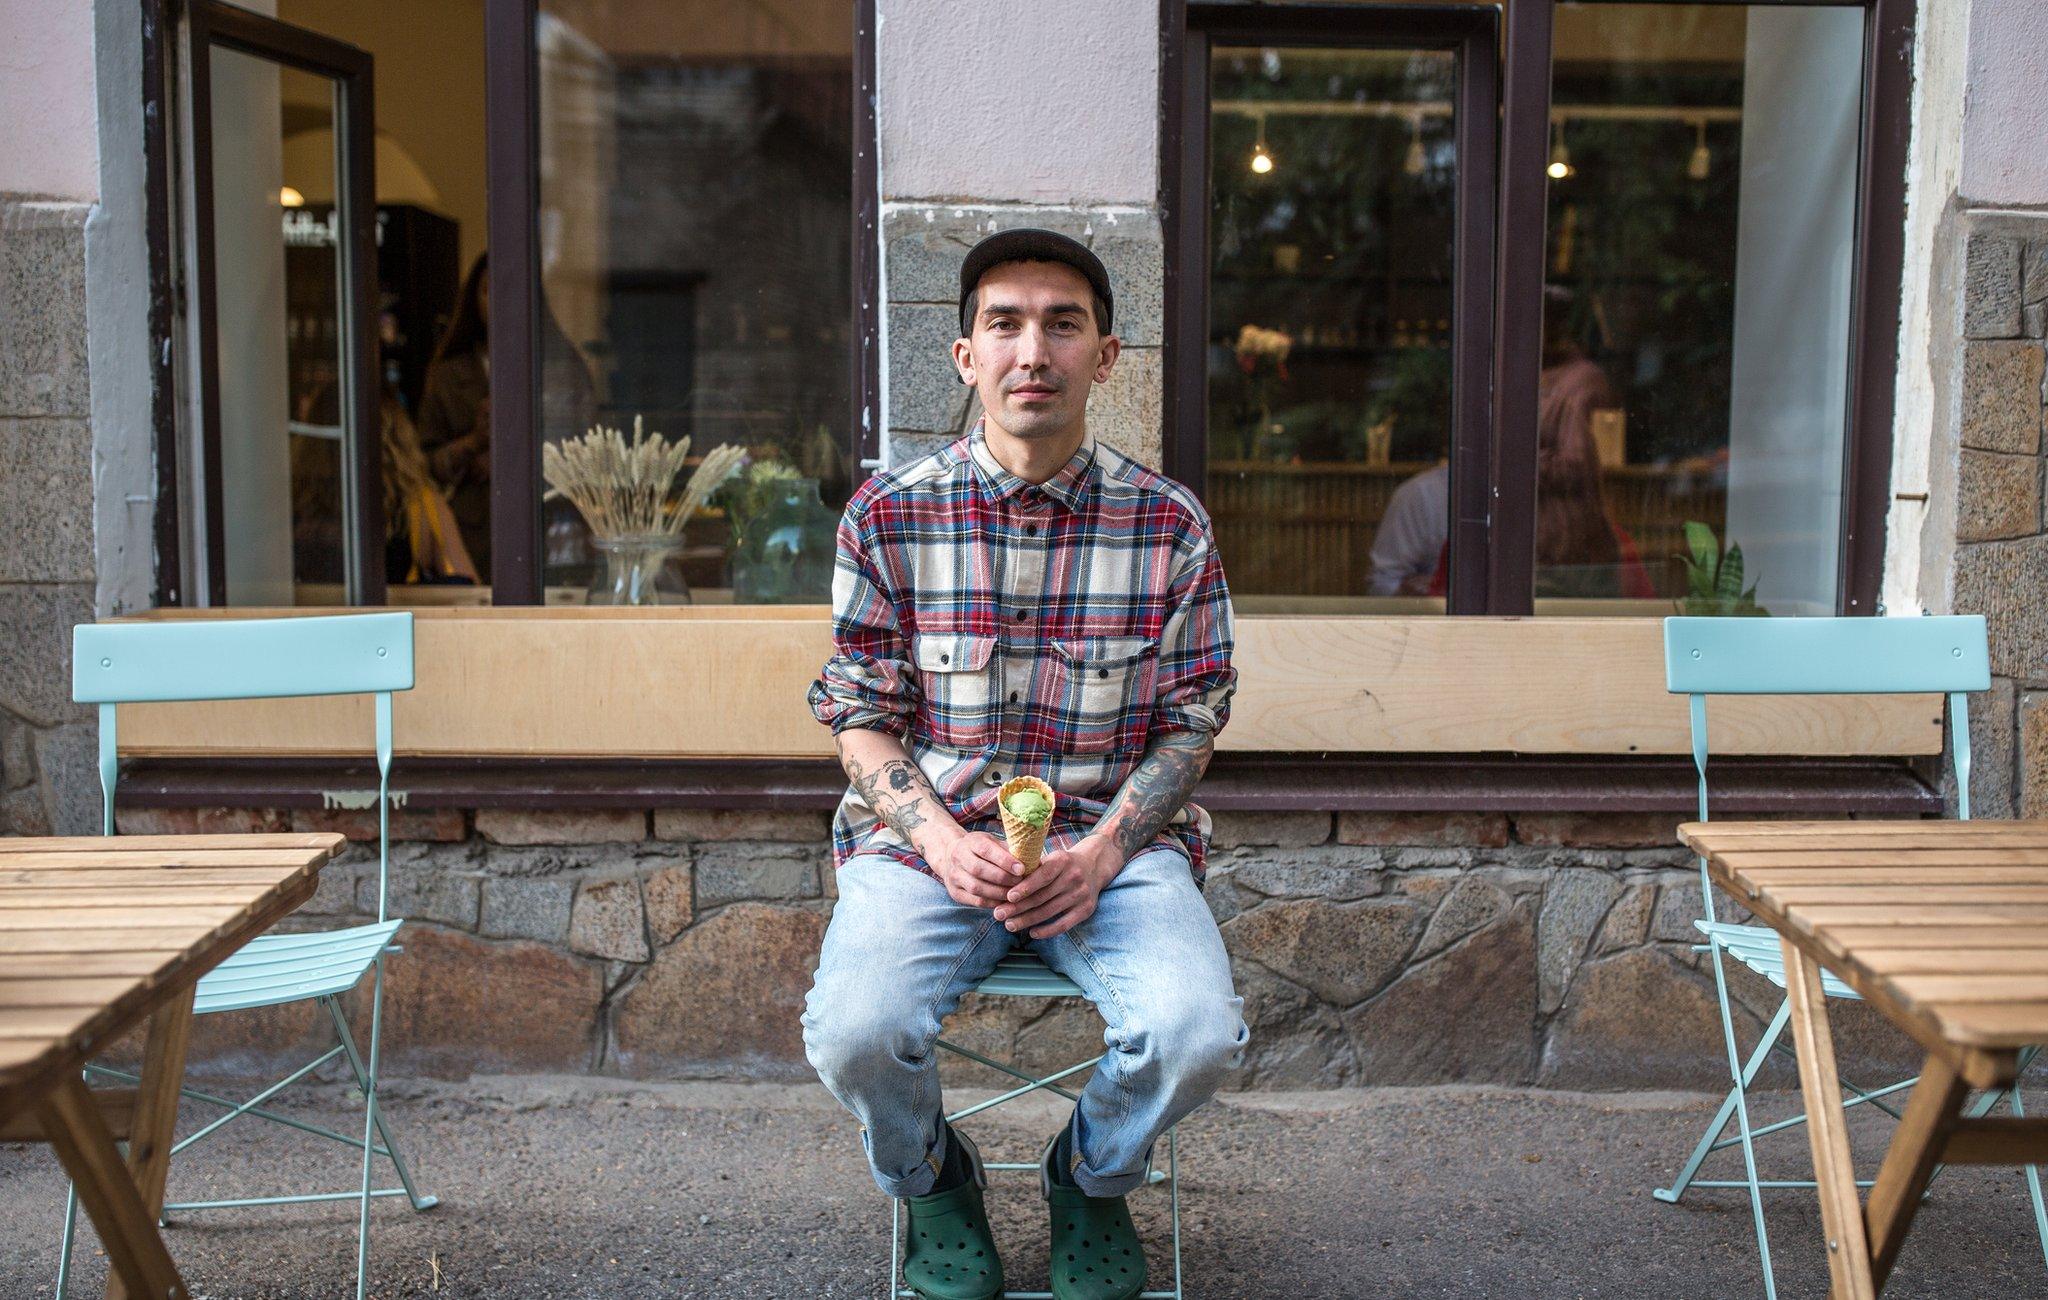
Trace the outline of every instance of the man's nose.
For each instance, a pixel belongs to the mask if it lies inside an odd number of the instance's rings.
[[[1045,332],[1036,325],[1028,325],[1020,331],[1015,358],[1018,368],[1034,371],[1048,365],[1050,358],[1049,341]]]

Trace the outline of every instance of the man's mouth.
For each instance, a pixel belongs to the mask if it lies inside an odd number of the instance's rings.
[[[1011,394],[1015,399],[1031,401],[1047,399],[1058,394],[1057,390],[1051,387],[1036,385],[1024,385],[1012,389]]]

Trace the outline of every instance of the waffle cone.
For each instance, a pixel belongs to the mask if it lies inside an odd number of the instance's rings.
[[[1043,794],[1056,810],[1057,797],[1053,789],[1037,777],[1018,776],[1003,784],[998,791],[998,810],[1003,826],[1007,846],[1023,867],[1024,874],[1028,876],[1039,864],[1051,822],[1050,816],[1045,825],[1036,826],[1012,816],[1003,804],[1010,795],[1022,789],[1034,789]]]

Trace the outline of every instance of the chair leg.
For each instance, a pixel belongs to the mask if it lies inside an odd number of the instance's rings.
[[[1177,1127],[1168,1130],[1170,1205],[1173,1247],[1174,1285],[1173,1295],[1176,1300],[1183,1300],[1184,1294],[1183,1286],[1180,1193],[1177,1157]]]
[[[1737,1114],[1753,1220],[1767,1300],[1776,1300],[1774,1273],[1771,1266],[1761,1187],[1759,1185],[1747,1103],[1743,1060],[1736,1040],[1721,953],[1717,942],[1712,952],[1719,1008],[1724,1034],[1724,1045],[1733,1080]]]
[[[383,1144],[377,1153],[390,1155],[405,1192],[414,1210],[421,1211],[432,1208],[439,1203],[437,1196],[419,1194],[402,1152],[389,1130],[380,1109],[375,1114],[376,1134]],[[367,1097],[368,1081],[361,1058],[337,997],[322,998],[327,1006],[343,1050],[347,1057],[359,1088],[364,1089]]]
[[[2039,1166],[2027,1164],[2024,1168],[2038,1237],[2044,1253],[2044,1260],[2048,1260],[2048,1210],[2044,1210],[2044,1198]],[[2023,1103],[2020,1092],[2019,1079],[2015,1078],[2010,1091],[2011,1110],[2016,1118],[2024,1116]]]
[[[78,1196],[75,1184],[67,1182],[67,1191],[64,1226],[61,1240],[59,1265],[55,1291],[55,1300],[63,1300],[66,1295],[69,1271],[74,1247]]]
[[[377,1129],[377,1097],[376,1090],[381,1034],[382,954],[374,960],[372,1021],[365,1093],[366,1113],[363,1132],[356,1296],[357,1300],[366,1300],[371,1197],[371,1181],[374,1139]]]
[[[893,1300],[901,1288],[901,1249],[902,1245],[901,1200],[892,1196],[891,1240],[890,1261],[887,1287],[884,1295]]]
[[[1652,1190],[1653,1197],[1667,1203],[1677,1203],[1693,1180],[1706,1156],[1713,1150],[1733,1115],[1738,1103],[1738,1093],[1755,1077],[1789,1021],[1789,1001],[1782,1001],[1778,1011],[1740,1072],[1740,1082],[1730,1089],[1715,1117],[1709,1124],[1671,1186]]]

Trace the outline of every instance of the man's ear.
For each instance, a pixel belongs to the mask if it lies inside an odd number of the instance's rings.
[[[1094,383],[1099,384],[1107,382],[1121,350],[1121,339],[1114,335],[1109,335],[1103,339],[1098,355],[1098,362],[1094,374]]]
[[[970,386],[974,384],[974,365],[971,342],[965,337],[954,340],[951,349],[957,375],[963,385]]]

